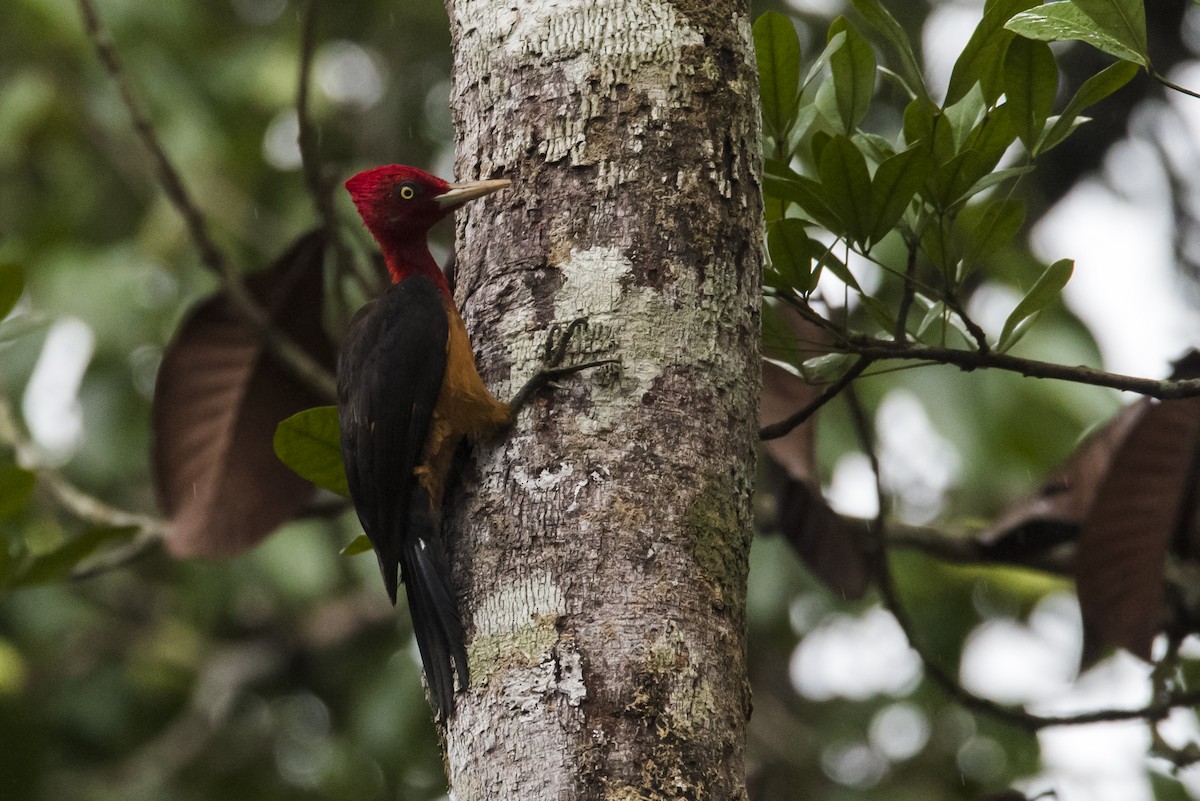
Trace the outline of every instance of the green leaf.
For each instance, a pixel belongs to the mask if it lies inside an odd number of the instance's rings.
[[[832,231],[838,235],[863,244],[868,239],[873,228],[873,218],[871,181],[864,156],[847,136],[837,135],[825,146],[818,167],[822,193],[830,209],[842,224],[842,229]]]
[[[1011,178],[1015,178],[1030,172],[1035,168],[1031,165],[990,171],[973,184],[964,194],[962,199],[968,199],[991,187],[1001,183]]]
[[[768,249],[772,267],[783,280],[785,286],[805,295],[813,289],[812,256],[812,244],[806,232],[804,222],[795,218],[784,218],[771,225],[768,235]]]
[[[879,135],[860,131],[852,135],[851,139],[860,150],[865,154],[869,161],[879,164],[894,156],[896,152],[891,142]]]
[[[795,117],[794,124],[789,139],[789,152],[795,151],[797,146],[809,133],[810,129],[822,130],[819,124],[821,115],[816,103],[805,103],[799,109]]]
[[[876,68],[880,76],[884,81],[889,82],[910,101],[918,96],[916,92],[912,90],[902,76],[882,64]]]
[[[1005,103],[994,109],[970,132],[964,145],[966,149],[975,150],[983,156],[989,165],[989,169],[994,168],[1017,137],[1017,132],[1013,124],[1009,105]]]
[[[810,143],[812,154],[813,163],[819,163],[824,148],[834,135],[822,130],[813,133]]]
[[[974,193],[972,189],[976,182],[989,173],[990,168],[987,160],[975,150],[965,150],[938,168],[931,181],[930,190],[930,198],[940,210],[948,210],[968,199]]]
[[[839,17],[830,25],[829,38],[844,32],[846,36],[845,43],[830,55],[830,64],[838,110],[843,132],[850,135],[866,115],[874,92],[876,72],[876,58],[871,46],[845,17]]]
[[[0,320],[4,319],[13,309],[19,300],[24,290],[24,275],[20,265],[9,263],[0,263]]]
[[[1016,15],[1005,24],[1006,28],[1026,38],[1047,41],[1079,40],[1120,59],[1138,64],[1149,69],[1149,58],[1145,53],[1127,46],[1098,27],[1096,22],[1071,2],[1064,0],[1043,5]]]
[[[347,556],[353,556],[372,551],[373,547],[368,537],[364,534],[359,534],[347,545],[340,551],[340,555]]]
[[[11,518],[22,512],[26,507],[36,485],[36,476],[31,472],[13,465],[0,468],[0,520]]]
[[[805,76],[801,90],[806,89],[813,80],[820,72],[824,66],[828,63],[834,53],[844,45],[846,37],[845,32],[840,32],[829,37],[825,48],[811,66]]]
[[[919,141],[924,141],[924,147],[940,165],[951,159],[958,151],[951,124],[947,121],[942,110],[931,101],[920,98],[909,101],[905,108],[903,118],[904,142],[910,146]]]
[[[1064,110],[1051,125],[1048,131],[1038,146],[1038,153],[1045,152],[1062,142],[1076,126],[1076,121],[1082,111],[1109,96],[1124,86],[1135,76],[1139,69],[1136,64],[1126,61],[1119,61],[1086,80]]]
[[[1074,261],[1069,259],[1062,259],[1049,266],[1042,274],[1006,320],[996,347],[1001,353],[1016,343],[1017,328],[1028,319],[1041,311],[1058,296],[1073,272]]]
[[[275,451],[280,460],[302,477],[316,485],[344,496],[350,495],[340,449],[340,438],[337,411],[334,406],[322,406],[301,411],[284,420],[277,426],[273,441]]]
[[[986,107],[981,87],[977,84],[956,103],[945,108],[942,115],[949,125],[953,140],[955,152],[961,151],[970,134],[984,118]]]
[[[957,314],[948,309],[943,301],[933,302],[918,293],[913,297],[917,306],[925,309],[925,314],[916,329],[915,336],[926,343],[936,345],[946,346],[949,332],[956,332],[965,344],[973,344],[975,340]]]
[[[1101,30],[1123,45],[1142,56],[1147,67],[1150,61],[1148,51],[1146,24],[1143,0],[1072,0],[1074,4],[1098,25]]]
[[[921,140],[931,143],[933,137],[935,120],[939,112],[938,106],[926,99],[916,98],[909,102],[906,106],[903,113],[903,131],[905,144],[909,146]]]
[[[816,92],[812,104],[819,112],[817,124],[821,129],[834,133],[843,131],[837,99],[837,93],[832,79],[821,83]]]
[[[912,147],[882,162],[877,169],[872,181],[873,225],[870,237],[871,243],[878,243],[897,224],[915,195],[920,190],[933,168],[932,159],[922,147]]]
[[[761,320],[762,342],[764,355],[770,358],[787,361],[796,358],[799,351],[796,334],[789,323],[780,315],[780,310],[787,307],[776,301],[765,299],[761,305]]]
[[[893,47],[900,60],[900,70],[906,81],[911,93],[928,101],[929,93],[925,85],[922,71],[906,32],[879,0],[852,0],[852,4],[861,16]]]
[[[979,217],[978,222],[971,226],[965,238],[965,245],[963,257],[963,274],[973,269],[984,259],[1014,238],[1025,220],[1025,203],[1018,199],[998,199],[987,204]],[[959,221],[965,223],[964,217],[960,216]]]
[[[960,233],[954,224],[955,220],[952,215],[929,215],[930,218],[921,233],[921,249],[932,266],[943,279],[947,286],[951,285],[961,259],[962,245]]]
[[[841,376],[854,363],[859,359],[856,355],[848,353],[829,353],[804,361],[800,366],[800,371],[805,381],[811,384],[823,384],[832,382]]]
[[[1037,4],[1037,0],[992,0],[986,4],[982,18],[957,60],[953,69],[946,98],[947,104],[956,103],[978,82],[987,104],[992,106],[1003,92],[1002,68],[1005,53],[1013,35],[1003,27],[1012,16]]]
[[[1007,103],[1016,131],[1030,152],[1034,152],[1047,119],[1052,111],[1058,84],[1058,68],[1049,46],[1042,42],[1019,37],[1010,44],[1004,63],[1004,81]]]
[[[133,538],[141,530],[135,526],[124,527],[100,527],[87,530],[53,551],[33,557],[24,563],[18,570],[11,582],[11,586],[27,586],[47,583],[65,578],[74,568],[90,556],[103,545],[119,541],[124,542]]]
[[[880,299],[866,294],[861,294],[860,300],[865,310],[881,331],[889,335],[894,332],[896,323],[895,314],[892,304],[887,303]]]
[[[841,281],[858,294],[863,295],[862,289],[853,275],[842,261],[833,254],[831,244],[818,256],[817,266],[814,270],[813,284],[815,286],[819,279],[822,270],[826,269]]]
[[[764,159],[764,193],[766,197],[785,201],[797,204],[811,219],[829,230],[838,230],[840,223],[827,204],[820,184],[812,179],[796,173],[785,164],[773,159]]]
[[[922,296],[916,293],[913,300],[922,301],[926,301],[920,305],[928,305],[926,313],[917,326],[915,336],[919,339],[923,339],[931,326],[936,322],[946,319],[949,315],[949,311],[943,301],[938,301],[934,303],[930,303]]]
[[[780,142],[784,141],[794,122],[799,90],[801,51],[798,37],[790,19],[776,12],[765,12],[754,22],[753,37],[759,75],[759,86],[763,121],[766,132]]]

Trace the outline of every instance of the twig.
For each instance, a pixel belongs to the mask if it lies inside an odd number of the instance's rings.
[[[804,422],[820,408],[837,395],[859,376],[870,365],[872,360],[867,357],[863,357],[858,360],[816,398],[801,409],[783,420],[761,428],[759,432],[759,440],[766,440],[774,439],[785,435]]]
[[[909,313],[915,294],[915,286],[913,282],[917,266],[918,244],[911,241],[908,245],[908,252],[905,271],[902,281],[902,293],[898,307],[894,337],[897,342],[907,343],[907,322]]]
[[[326,238],[333,252],[337,275],[351,277],[367,295],[373,296],[381,290],[379,278],[360,269],[349,248],[342,238],[335,211],[330,182],[322,169],[317,131],[312,119],[310,106],[311,68],[313,55],[315,51],[319,0],[306,0],[302,14],[296,105],[298,128],[298,140],[304,176]],[[340,281],[333,281],[333,287],[340,300],[340,313],[347,314],[345,300]]]
[[[241,278],[209,236],[203,216],[187,192],[178,172],[170,161],[149,120],[134,96],[114,46],[102,25],[92,0],[78,0],[86,31],[102,64],[115,84],[138,137],[151,156],[162,188],[183,218],[203,264],[219,276],[227,293],[242,317],[259,332],[271,353],[298,378],[326,397],[331,398],[336,395],[336,384],[329,372],[298,346],[272,326],[269,316],[250,293]]]
[[[971,532],[954,532],[925,527],[907,525],[889,519],[887,530],[887,544],[889,549],[900,549],[917,551],[940,561],[964,565],[1006,565],[1039,571],[1058,576],[1069,576],[1073,568],[1070,551],[1060,546],[1044,550],[1010,555],[998,554],[976,539]],[[846,518],[852,525],[858,518]]]
[[[1200,379],[1160,380],[1143,378],[1102,371],[1080,365],[1070,366],[1013,356],[1006,353],[904,344],[857,335],[847,335],[841,343],[830,348],[881,361],[888,360],[916,361],[952,365],[966,371],[984,368],[998,369],[1034,378],[1053,379],[1132,392],[1162,400],[1200,396]]]
[[[135,132],[152,157],[162,187],[172,203],[181,214],[204,263],[216,272],[222,274],[227,270],[225,257],[209,236],[204,218],[190,197],[179,175],[160,144],[149,119],[136,100],[125,74],[115,47],[102,25],[92,0],[78,0],[86,31],[103,65],[115,84],[132,122]]]
[[[77,488],[54,470],[34,467],[33,471],[39,482],[59,503],[76,517],[86,522],[107,527],[136,527],[150,533],[161,539],[169,531],[169,522],[161,518],[128,511],[111,505]]]
[[[948,293],[943,302],[950,311],[956,314],[971,335],[976,344],[978,351],[985,354],[990,352],[991,348],[984,330],[968,315],[966,311],[952,294]]]

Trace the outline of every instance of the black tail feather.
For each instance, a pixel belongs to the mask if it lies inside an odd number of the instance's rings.
[[[469,682],[464,632],[450,587],[448,564],[430,537],[434,522],[426,515],[411,515],[410,526],[399,554],[400,571],[405,587],[414,633],[420,653],[435,715],[444,719],[454,712],[455,674],[461,689],[465,690]]]

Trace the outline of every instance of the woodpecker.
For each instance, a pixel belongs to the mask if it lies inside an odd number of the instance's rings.
[[[480,377],[464,323],[456,307],[446,278],[427,248],[429,227],[467,202],[511,185],[507,179],[450,183],[413,167],[391,165],[365,170],[344,183],[365,225],[380,247],[393,283],[376,300],[367,303],[352,319],[339,356],[337,401],[342,451],[350,493],[363,528],[374,549],[390,600],[396,604],[399,579],[403,582],[435,716],[444,719],[453,713],[455,680],[462,691],[469,682],[464,630],[459,616],[447,561],[435,540],[445,487],[459,443],[493,434],[510,424],[517,409],[549,380],[605,361],[558,368],[570,336],[582,321],[573,322],[554,349],[547,345],[547,365],[507,403],[495,399]]]

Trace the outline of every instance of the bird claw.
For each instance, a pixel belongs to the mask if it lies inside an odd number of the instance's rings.
[[[575,364],[563,365],[572,337],[587,326],[587,318],[579,317],[564,326],[556,323],[550,329],[543,347],[542,368],[530,378],[514,397],[510,403],[510,424],[515,418],[517,413],[532,397],[535,393],[555,380],[592,368],[618,363],[618,359],[604,359]]]
[[[587,317],[578,317],[571,321],[564,329],[562,325],[556,323],[552,325],[546,338],[543,351],[543,365],[550,368],[558,367],[565,357],[571,340],[575,333],[587,326]],[[561,336],[557,344],[555,344],[555,338]]]

